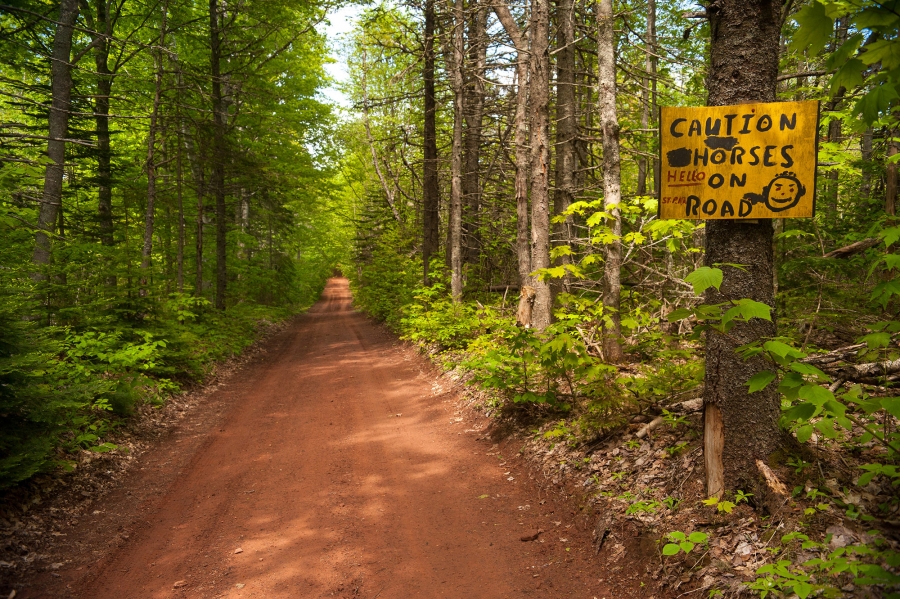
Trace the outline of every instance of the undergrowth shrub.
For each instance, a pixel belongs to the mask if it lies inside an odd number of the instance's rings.
[[[258,337],[260,326],[287,318],[295,309],[243,303],[221,312],[212,309],[207,300],[177,294],[140,322],[98,318],[90,326],[42,326],[37,322],[14,317],[23,310],[8,297],[0,305],[0,489],[8,488],[40,472],[67,465],[66,453],[83,449],[104,453],[117,448],[105,439],[142,403],[160,405],[184,384],[202,381],[216,362],[238,354]]]

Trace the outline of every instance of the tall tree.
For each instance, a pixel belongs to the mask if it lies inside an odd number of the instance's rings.
[[[108,15],[108,0],[95,0],[96,18],[92,26],[96,33],[93,42],[95,46],[94,52],[97,81],[97,91],[94,108],[96,125],[97,145],[98,213],[100,240],[105,246],[112,246],[114,242],[113,231],[112,200],[112,177],[109,114],[113,80],[113,74],[109,67],[110,43],[117,15]]]
[[[494,11],[516,50],[516,60],[515,64],[516,82],[514,118],[515,169],[514,188],[516,203],[516,252],[519,282],[521,290],[518,321],[523,325],[530,325],[532,308],[534,299],[531,272],[531,252],[529,238],[528,166],[529,158],[527,109],[528,108],[529,52],[527,40],[518,26],[507,5],[501,0],[496,0],[493,6]]]
[[[656,37],[656,0],[648,0],[647,13],[647,19],[644,42],[645,48],[645,75],[642,79],[641,92],[641,122],[642,136],[645,140],[657,113],[657,75],[656,70],[657,60]],[[637,194],[642,195],[647,194],[647,183],[648,175],[652,174],[655,189],[658,183],[658,174],[655,167],[656,160],[648,158],[647,154],[649,149],[646,143],[642,143],[640,149],[643,153],[638,160]]]
[[[147,295],[148,272],[151,263],[154,231],[155,210],[157,199],[157,172],[158,168],[157,147],[157,136],[160,119],[160,109],[162,102],[164,68],[163,51],[165,44],[168,13],[168,3],[164,2],[162,6],[162,13],[159,40],[154,52],[154,61],[156,68],[154,83],[154,93],[148,133],[146,169],[148,179],[142,250],[142,257],[140,267],[143,272],[141,276],[141,295]]]
[[[745,360],[735,352],[739,346],[776,335],[775,322],[758,319],[734,327],[727,336],[711,331],[706,335],[706,368],[704,394],[704,452],[708,495],[720,496],[727,489],[753,489],[761,499],[766,494],[756,464],[758,460],[767,461],[784,443],[779,425],[780,397],[773,385],[751,395],[746,383],[755,374],[768,368],[762,357]],[[711,30],[708,105],[724,105],[776,101],[782,0],[723,0],[708,9]],[[771,220],[711,220],[706,223],[706,265],[741,264],[742,268],[725,267],[725,275],[720,289],[710,288],[705,298],[708,303],[720,303],[730,299],[749,298],[775,308],[774,284],[773,228]]]
[[[221,26],[222,18],[218,0],[209,0],[209,21],[211,96],[213,123],[212,174],[210,181],[215,203],[216,235],[216,284],[215,305],[217,309],[224,310],[226,306],[227,262],[227,234],[225,177],[226,110],[222,90],[221,62],[222,58],[222,35]]]
[[[436,116],[434,35],[435,35],[435,0],[425,0],[423,73],[424,85],[423,158],[423,239],[422,244],[423,266],[423,283],[429,285],[429,264],[431,256],[439,250],[439,191]]]
[[[576,111],[575,34],[575,0],[558,0],[557,11],[556,86],[556,120],[554,213],[562,214],[574,200],[576,187],[575,176],[577,168],[576,146],[578,134],[578,127]],[[558,224],[556,231],[557,241],[564,244],[569,242],[571,235],[569,229],[571,220]]]
[[[598,33],[598,100],[603,152],[603,173],[604,205],[613,239],[607,244],[604,268],[604,306],[608,313],[608,324],[604,325],[603,344],[604,358],[613,363],[621,362],[624,356],[621,345],[621,317],[620,313],[622,253],[622,225],[619,205],[621,201],[621,178],[618,118],[616,104],[616,76],[614,14],[612,0],[600,0],[597,5]]]
[[[464,62],[465,49],[464,40],[465,19],[463,0],[455,0],[453,5],[450,50],[446,53],[450,72],[451,87],[453,92],[453,122],[451,156],[451,194],[448,237],[451,273],[451,295],[455,301],[461,301],[464,283],[463,276],[462,218],[463,200],[463,122],[465,102]]]
[[[62,191],[69,117],[71,110],[72,79],[71,72],[71,51],[74,28],[79,10],[78,0],[61,0],[56,29],[54,36],[51,58],[51,103],[48,120],[49,139],[47,145],[47,156],[49,160],[45,172],[32,261],[38,266],[49,264],[51,257],[51,237],[62,207]],[[44,273],[39,272],[34,276],[39,280],[44,279]]]
[[[469,23],[467,40],[469,45],[465,101],[464,171],[463,179],[464,211],[463,225],[465,241],[465,262],[469,264],[477,264],[480,249],[479,228],[479,216],[481,200],[480,163],[482,136],[482,124],[485,100],[485,72],[487,47],[488,43],[486,30],[487,10],[481,0],[474,0],[474,5],[470,9]]]
[[[550,267],[549,251],[550,239],[550,147],[549,125],[550,79],[549,30],[550,19],[549,0],[531,0],[530,30],[531,40],[529,99],[531,123],[531,267],[534,271]],[[537,276],[532,282],[535,291],[531,324],[538,330],[543,330],[550,324],[552,317],[552,292],[548,282]]]
[[[885,213],[892,216],[896,215],[896,211],[898,194],[898,164],[895,158],[900,151],[900,141],[898,141],[898,130],[888,130],[887,137],[887,161],[885,181],[885,201],[884,203]]]

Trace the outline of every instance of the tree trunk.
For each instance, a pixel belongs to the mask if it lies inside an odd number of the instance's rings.
[[[898,192],[898,166],[897,162],[890,159],[900,153],[900,143],[897,138],[898,130],[890,130],[889,132],[887,156],[888,160],[886,168],[885,193],[885,213],[892,216],[896,216],[896,207]]]
[[[550,62],[549,49],[549,0],[532,0],[531,29],[531,63],[529,91],[531,122],[531,264],[533,271],[550,267],[549,252],[550,225],[549,210],[549,178],[550,164],[549,109]],[[532,316],[532,327],[542,331],[550,324],[552,316],[552,292],[547,282],[534,277],[532,284],[535,292]]]
[[[178,231],[176,261],[177,265],[176,285],[179,293],[183,293],[184,287],[184,257],[185,235],[185,219],[183,199],[183,156],[181,130],[179,127],[177,138],[176,171],[176,191],[178,214],[178,220],[177,227]]]
[[[210,40],[210,60],[212,83],[212,101],[214,144],[213,151],[213,164],[211,182],[212,190],[215,200],[216,234],[216,284],[215,307],[222,311],[226,308],[227,261],[227,230],[224,174],[225,164],[225,110],[221,86],[220,62],[221,58],[221,37],[218,0],[209,0]]]
[[[51,92],[52,98],[48,121],[48,135],[47,154],[49,161],[45,171],[43,189],[32,261],[40,267],[49,264],[51,257],[51,244],[50,235],[56,225],[62,204],[62,191],[65,157],[65,140],[67,136],[72,84],[70,59],[73,33],[79,7],[77,0],[62,0],[53,42],[51,69]],[[34,280],[45,280],[47,275],[39,270],[34,276]]]
[[[466,108],[465,113],[464,164],[463,186],[465,213],[463,223],[465,250],[464,262],[468,264],[478,264],[480,251],[479,220],[481,197],[479,170],[482,131],[482,122],[485,99],[485,88],[484,81],[486,64],[487,40],[486,28],[487,12],[485,7],[479,3],[471,13],[468,39],[471,67],[465,92]]]
[[[556,89],[556,152],[555,175],[554,214],[560,215],[574,202],[576,186],[575,178],[577,157],[576,152],[577,131],[575,71],[575,27],[574,0],[559,0],[557,10]],[[572,217],[566,217],[565,221],[554,226],[555,244],[568,245],[572,237]],[[571,263],[569,256],[563,256],[558,259],[559,263]],[[558,283],[554,283],[554,291],[559,291],[562,286]]]
[[[754,319],[731,329],[727,337],[712,331],[706,335],[706,368],[704,398],[705,415],[704,449],[708,495],[720,496],[727,489],[750,490],[763,500],[766,488],[754,462],[759,459],[765,462],[783,446],[784,438],[778,424],[780,413],[779,395],[774,385],[750,395],[746,383],[751,376],[770,367],[763,358],[744,360],[735,351],[738,346],[776,335],[775,322]],[[713,106],[775,101],[782,2],[778,0],[720,0],[710,12],[711,37],[708,103]],[[706,224],[706,264],[737,263],[745,266],[741,269],[727,267],[720,292],[712,288],[706,294],[706,303],[715,304],[731,299],[748,298],[768,304],[775,316],[773,241],[772,220],[708,220]]]
[[[529,155],[527,120],[529,64],[527,43],[506,5],[497,1],[493,6],[494,11],[511,40],[516,50],[516,76],[517,86],[514,121],[515,135],[515,179],[514,183],[517,215],[517,228],[516,251],[520,288],[523,292],[519,302],[527,302],[527,313],[520,305],[520,312],[527,317],[527,321],[519,321],[523,326],[531,324],[531,306],[533,302],[533,294],[526,296],[524,289],[531,288],[531,257],[529,239],[528,161]]]
[[[656,0],[648,0],[648,9],[647,42],[651,51],[648,56],[649,60],[650,82],[651,91],[650,98],[650,125],[656,130],[653,134],[656,149],[659,147],[658,112],[657,76],[658,60],[658,52],[656,28],[656,19],[657,13]],[[652,168],[654,194],[659,198],[660,186],[660,162],[658,158],[658,154],[654,151],[654,157],[651,162]]]
[[[860,145],[862,163],[861,170],[861,194],[863,199],[868,199],[872,191],[872,175],[871,164],[873,152],[873,130],[870,126],[864,133]]]
[[[641,100],[641,126],[643,130],[641,135],[644,140],[639,146],[640,150],[645,153],[638,160],[638,170],[637,195],[647,195],[647,180],[654,162],[647,155],[650,149],[645,140],[650,137],[647,131],[655,117],[656,109],[656,58],[655,37],[656,5],[655,0],[648,0],[647,17],[645,36],[645,69],[646,75],[642,79]]]
[[[837,169],[831,169],[825,176],[824,196],[830,210],[836,214],[839,201],[839,174]],[[848,39],[849,20],[846,16],[835,21],[835,27],[834,36],[830,48],[833,53]],[[836,144],[842,141],[842,125],[840,117],[835,115],[828,124],[826,141]],[[841,86],[824,109],[825,112],[832,112],[838,110],[847,91],[845,87]]]
[[[831,212],[835,214],[838,208],[839,196],[839,174],[837,169],[832,169],[825,174],[826,182],[824,188],[824,193],[826,204]],[[842,130],[840,118],[835,116],[828,124],[826,138],[829,143],[839,143],[842,139]],[[838,109],[846,91],[842,86],[825,108],[826,111],[834,111]]]
[[[422,246],[423,264],[423,283],[429,285],[429,264],[431,256],[439,250],[439,195],[438,162],[436,127],[436,106],[434,72],[435,66],[434,38],[435,18],[434,0],[426,0],[425,12],[424,65],[423,73],[424,83],[424,106],[423,191],[423,242]]]
[[[614,16],[612,0],[600,0],[597,5],[598,28],[598,106],[603,149],[604,209],[609,215],[609,226],[613,235],[620,238],[622,232],[620,211],[621,191],[619,133],[616,104],[616,78]],[[604,314],[608,316],[608,323],[604,326],[603,341],[604,358],[611,363],[620,363],[624,357],[620,342],[621,334],[620,314],[622,247],[622,241],[618,238],[606,245],[604,272]]]
[[[97,96],[95,100],[95,116],[97,143],[97,160],[99,237],[103,245],[111,247],[114,243],[114,227],[112,217],[112,191],[111,150],[109,124],[110,99],[113,79],[108,63],[109,53],[109,36],[113,35],[110,17],[107,13],[107,0],[96,0],[97,10],[96,30],[102,34],[96,44],[94,53],[97,76]]]
[[[449,228],[451,279],[451,293],[453,300],[457,302],[461,300],[464,285],[462,269],[462,204],[463,200],[462,177],[463,159],[462,161],[463,143],[462,133],[463,123],[464,97],[465,93],[463,75],[464,47],[464,23],[463,0],[455,0],[453,26],[451,41],[452,47],[448,54],[451,83],[454,98],[453,109],[453,124],[451,158],[451,199],[449,221]]]
[[[142,251],[140,289],[140,296],[147,296],[148,271],[151,263],[155,213],[157,177],[156,150],[156,136],[159,118],[159,112],[162,96],[163,72],[163,57],[159,49],[155,53],[156,70],[154,96],[149,125],[147,148],[147,161],[146,165],[148,179],[147,194]],[[161,49],[165,42],[167,18],[167,5],[163,4],[159,44]]]
[[[191,169],[192,179],[195,186],[197,201],[197,212],[195,226],[195,285],[194,294],[197,298],[203,296],[203,290],[204,218],[204,200],[206,193],[206,186],[203,168],[200,157],[196,153],[195,143],[182,124],[182,133]]]

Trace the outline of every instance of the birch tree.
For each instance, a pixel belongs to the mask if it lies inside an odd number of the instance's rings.
[[[616,77],[614,15],[612,0],[600,0],[597,5],[598,35],[598,100],[603,153],[603,176],[604,204],[612,239],[606,246],[604,270],[604,308],[608,313],[607,323],[604,327],[603,348],[605,359],[612,363],[622,362],[623,356],[620,339],[621,335],[621,319],[620,312],[622,249],[622,225],[619,205],[621,201],[621,179],[618,116],[616,106]]]

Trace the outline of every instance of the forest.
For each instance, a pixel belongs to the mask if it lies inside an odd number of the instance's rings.
[[[767,515],[797,505],[797,531],[772,541],[779,559],[756,567],[749,587],[761,596],[840,596],[847,584],[877,597],[897,589],[900,431],[900,315],[897,200],[900,140],[900,3],[857,0],[662,2],[655,0],[412,0],[358,4],[347,35],[327,40],[326,25],[340,5],[299,0],[196,3],[184,0],[13,0],[0,11],[0,489],[13,489],[37,474],[72,470],[78,452],[116,453],[115,431],[136,414],[204,381],[218,362],[240,353],[272,324],[307,310],[335,272],[350,278],[355,305],[486,394],[484,408],[500,422],[511,421],[545,443],[589,455],[600,446],[638,431],[635,452],[651,429],[668,425],[679,443],[663,448],[673,460],[702,447],[707,510],[724,519],[736,507]],[[665,206],[685,206],[685,198],[670,194],[672,154],[663,152],[664,115],[691,108],[814,101],[810,156],[796,162],[785,145],[773,154],[812,208],[808,215],[755,214],[760,196],[715,217],[700,197],[675,219]],[[633,515],[674,513],[681,498],[633,482],[615,492],[597,490],[596,497]],[[694,568],[692,552],[708,535],[673,531],[661,551]],[[870,529],[867,538],[835,546],[825,528],[835,513]],[[346,63],[345,108],[328,99],[328,63]],[[794,128],[785,115],[773,129]]]
[[[216,3],[69,1],[61,2],[22,2],[2,7],[0,174],[2,190],[0,300],[0,485],[7,487],[43,470],[68,467],[67,453],[84,449],[103,452],[116,449],[103,438],[138,405],[159,404],[183,387],[202,380],[214,362],[235,353],[252,341],[260,323],[277,321],[313,303],[352,238],[345,217],[346,193],[336,161],[338,154],[335,113],[319,92],[326,86],[327,41],[318,30],[328,9],[303,2],[245,4],[235,13]]]

